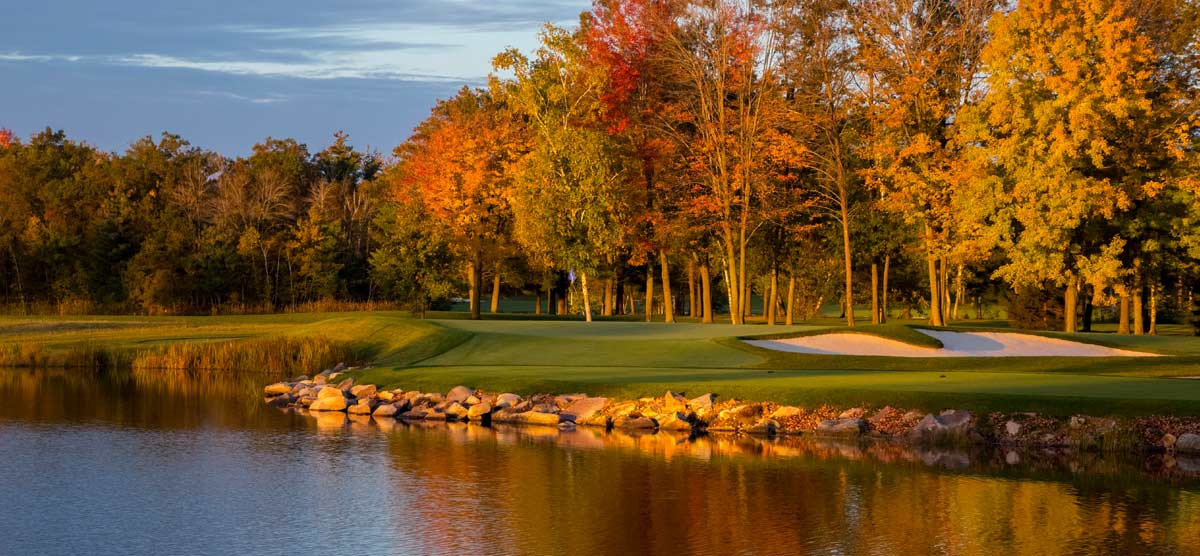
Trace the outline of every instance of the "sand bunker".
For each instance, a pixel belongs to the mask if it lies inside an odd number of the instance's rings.
[[[1018,333],[986,332],[957,332],[926,330],[917,330],[941,341],[945,347],[941,349],[917,346],[872,335],[849,333],[834,333],[778,340],[747,340],[749,344],[772,350],[811,354],[905,357],[1022,357],[1045,356],[1072,357],[1153,357],[1157,354],[1125,350],[1090,344]]]

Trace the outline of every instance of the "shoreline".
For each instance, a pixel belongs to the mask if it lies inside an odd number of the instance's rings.
[[[921,446],[988,446],[1025,449],[1072,449],[1089,452],[1185,455],[1200,457],[1200,419],[1164,416],[1114,417],[1075,415],[1066,418],[1023,412],[977,414],[969,409],[955,408],[932,413],[888,407],[805,408],[766,401],[723,399],[711,392],[692,398],[670,391],[656,397],[620,400],[583,394],[535,394],[528,397],[457,386],[444,393],[397,389],[381,391],[375,384],[355,384],[355,379],[342,376],[350,370],[342,366],[263,387],[264,402],[271,407],[301,409],[314,413],[341,412],[356,416],[417,422],[469,422],[479,424],[527,425],[572,430],[578,427],[645,433],[665,432],[690,434],[729,433],[766,437],[810,436],[820,438],[869,439]]]

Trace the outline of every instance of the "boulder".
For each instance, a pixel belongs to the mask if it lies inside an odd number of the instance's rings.
[[[866,413],[865,409],[861,408],[855,407],[846,410],[839,414],[838,419],[855,419],[862,418]]]
[[[325,386],[317,394],[317,399],[340,399],[344,400],[345,398],[344,392],[338,388]]]
[[[297,399],[290,394],[285,394],[266,398],[267,405],[274,407],[286,407],[294,402]]]
[[[753,424],[742,429],[743,432],[753,435],[773,435],[777,433],[779,429],[779,425],[777,421],[769,418],[764,418]]]
[[[660,400],[661,406],[664,412],[668,412],[682,410],[687,408],[688,400],[681,394],[667,391]]]
[[[368,398],[374,396],[378,393],[377,387],[372,384],[367,384],[365,385],[360,385],[352,386],[350,390],[351,395],[358,398]]]
[[[1169,433],[1165,433],[1161,440],[1161,443],[1163,447],[1169,450],[1173,448],[1176,445],[1177,439],[1175,435]]]
[[[471,421],[481,421],[490,416],[492,409],[491,405],[485,402],[481,402],[469,407],[467,414],[467,419]]]
[[[461,385],[453,388],[448,392],[445,398],[447,401],[458,402],[463,402],[474,395],[473,390]]]
[[[577,423],[591,418],[600,412],[608,404],[608,399],[601,397],[583,397],[570,402],[562,409],[561,413],[566,419]]]
[[[328,396],[320,397],[309,406],[309,411],[344,411],[348,408],[345,398],[339,395],[335,397]]]
[[[821,434],[840,435],[856,435],[861,434],[869,430],[869,423],[865,419],[859,418],[839,418],[821,421],[817,426],[817,432]]]
[[[1193,433],[1184,433],[1177,437],[1174,447],[1176,451],[1183,453],[1200,454],[1200,435]]]
[[[657,419],[660,430],[680,431],[691,431],[696,418],[696,413],[689,411],[676,411],[661,416]]]
[[[322,385],[326,384],[328,375],[324,374],[319,374],[313,380],[314,384],[318,385]]]
[[[576,423],[569,421],[562,421],[557,425],[559,430],[566,431],[574,431],[576,428]]]
[[[589,418],[575,421],[578,425],[582,425],[596,427],[608,428],[612,426],[612,421],[608,416],[598,413]]]
[[[912,435],[928,440],[934,440],[954,438],[963,439],[967,438],[972,418],[971,412],[963,410],[947,410],[936,416],[929,414],[920,420],[912,431]]]
[[[769,416],[773,419],[783,419],[800,415],[803,411],[799,408],[794,406],[780,406]]]
[[[470,395],[465,401],[464,404],[469,406],[479,404],[481,401],[481,399],[474,395]]]
[[[445,408],[444,412],[447,416],[448,419],[452,418],[455,420],[466,420],[469,414],[469,409],[457,402],[452,402],[449,406]]]
[[[1017,436],[1022,428],[1021,424],[1013,420],[1009,420],[1005,425],[1005,429],[1009,436]]]
[[[510,393],[503,393],[496,397],[495,404],[494,403],[496,409],[503,409],[514,406],[521,403],[521,397]]]
[[[634,414],[630,414],[617,417],[613,419],[612,424],[613,428],[619,428],[629,430],[648,430],[658,428],[658,423],[654,419]]]
[[[523,413],[518,414],[517,421],[523,424],[557,426],[561,420],[558,414],[535,411],[528,411]]]
[[[393,417],[398,413],[398,408],[393,404],[381,404],[376,408],[372,414],[375,417]]]
[[[389,391],[380,391],[375,395],[378,399],[384,402],[390,402],[394,400],[396,396],[393,392]]]
[[[401,413],[401,418],[408,420],[422,420],[426,418],[428,411],[425,409],[417,408]]]
[[[264,387],[264,394],[268,396],[275,396],[292,393],[293,385],[282,382],[272,384]]]
[[[368,415],[372,414],[373,408],[366,400],[363,400],[358,403],[349,407],[348,409],[348,413],[358,415]]]
[[[354,381],[353,378],[347,378],[337,384],[337,388],[345,391],[349,392],[354,385]]]
[[[706,393],[706,394],[699,396],[688,401],[688,406],[693,410],[698,412],[702,409],[706,410],[711,408],[713,406],[715,397],[713,393]]]

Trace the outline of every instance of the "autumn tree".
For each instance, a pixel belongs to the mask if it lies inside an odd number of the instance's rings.
[[[501,105],[501,101],[491,91],[463,88],[454,98],[439,102],[428,119],[418,127],[412,138],[395,150],[400,163],[392,170],[393,196],[410,191],[415,192],[433,217],[454,234],[450,243],[466,263],[470,293],[471,318],[480,319],[482,282],[486,257],[495,257],[496,250],[508,239],[513,220],[511,167],[521,151],[517,124]]]
[[[867,98],[869,123],[866,142],[871,148],[863,155],[872,162],[865,174],[870,184],[880,192],[881,206],[898,213],[919,226],[928,269],[930,323],[938,326],[946,323],[953,249],[959,242],[953,196],[965,179],[962,146],[955,141],[958,118],[978,93],[980,52],[986,43],[986,23],[997,5],[994,0],[861,0],[855,2],[853,16],[863,90]]]
[[[1013,11],[994,18],[992,40],[983,53],[989,88],[981,106],[970,114],[966,139],[976,145],[976,158],[991,170],[993,179],[982,183],[991,197],[1003,201],[990,215],[1000,232],[1008,261],[996,274],[1017,288],[1052,284],[1064,288],[1064,328],[1076,332],[1079,295],[1084,283],[1102,289],[1130,271],[1139,273],[1140,257],[1133,252],[1131,269],[1121,263],[1131,237],[1116,224],[1138,206],[1161,196],[1179,176],[1179,162],[1193,147],[1195,128],[1194,84],[1173,66],[1179,45],[1160,13],[1180,7],[1171,0],[1147,3],[1112,0],[1081,3],[1025,0]]]

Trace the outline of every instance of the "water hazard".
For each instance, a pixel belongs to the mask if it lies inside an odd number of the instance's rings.
[[[359,553],[632,554],[1200,554],[1200,461],[1053,452],[923,450],[888,444],[849,444],[798,438],[771,440],[732,436],[688,437],[443,424],[415,426],[330,415],[317,418],[263,407],[257,393],[272,377],[226,374],[200,376],[0,369],[0,554],[90,554],[94,555]]]

